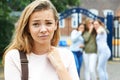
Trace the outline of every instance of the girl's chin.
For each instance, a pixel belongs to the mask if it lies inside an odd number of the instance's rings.
[[[38,43],[43,44],[49,44],[51,42],[47,40],[43,40]]]

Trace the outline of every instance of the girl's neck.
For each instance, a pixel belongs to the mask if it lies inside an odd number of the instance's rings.
[[[35,54],[40,55],[48,53],[51,49],[51,45],[44,45],[38,46],[36,44],[33,48],[33,51],[31,51]]]

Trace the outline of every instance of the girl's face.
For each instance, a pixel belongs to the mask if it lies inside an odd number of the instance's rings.
[[[82,24],[81,24],[78,29],[78,31],[80,31],[84,32],[85,28],[86,27]]]
[[[89,29],[92,28],[90,27],[94,25],[92,23],[93,21],[94,20],[89,20],[87,24],[87,28]]]
[[[57,21],[55,21],[54,15],[52,10],[50,9],[46,9],[48,10],[35,11],[37,12],[32,13],[29,19],[29,31],[33,39],[35,45],[36,44],[51,44],[51,39],[53,38],[54,32],[57,28]]]
[[[97,30],[98,29],[100,25],[98,21],[94,21],[93,24],[94,28]]]

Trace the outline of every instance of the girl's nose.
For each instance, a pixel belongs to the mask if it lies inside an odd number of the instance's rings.
[[[41,31],[42,33],[47,31],[47,27],[46,29],[45,25],[41,25],[40,29],[40,33]]]

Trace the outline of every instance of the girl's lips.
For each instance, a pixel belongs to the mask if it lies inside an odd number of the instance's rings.
[[[46,37],[48,35],[42,35],[39,37]]]
[[[48,37],[48,35],[41,35],[38,37],[44,38]]]

